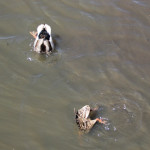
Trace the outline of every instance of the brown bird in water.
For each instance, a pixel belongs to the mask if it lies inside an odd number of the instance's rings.
[[[106,121],[104,121],[101,119],[97,118],[93,120],[90,119],[92,118],[90,118],[93,113],[97,111],[97,108],[93,109],[91,109],[89,105],[86,105],[80,109],[76,112],[75,111],[76,117],[75,116],[76,122],[80,130],[84,132],[88,133],[95,124],[97,122],[98,122],[102,124],[106,124]]]

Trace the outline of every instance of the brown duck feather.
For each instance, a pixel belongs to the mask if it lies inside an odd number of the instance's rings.
[[[76,112],[76,122],[80,130],[85,132],[89,132],[90,130],[94,125],[97,121],[96,119],[92,120],[91,120],[89,116],[91,111],[91,109],[89,105],[87,105],[83,107]]]

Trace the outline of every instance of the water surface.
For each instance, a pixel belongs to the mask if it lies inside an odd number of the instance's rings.
[[[28,1],[24,0],[6,0],[0,2],[0,77],[0,118],[1,122],[0,129],[0,149],[7,150],[36,150],[63,149],[80,150],[85,149],[104,150],[108,149],[115,150],[148,150],[150,146],[149,140],[150,126],[149,115],[150,117],[150,52],[150,2],[145,0],[107,0],[103,1],[97,0],[42,0],[32,0]],[[97,124],[89,134],[79,136],[77,127],[75,123],[73,109],[77,109],[89,103],[92,106],[99,105],[98,117],[101,116],[108,119],[109,124],[104,126]],[[42,23],[51,24],[53,36],[57,42],[57,51],[49,57],[38,55],[33,50],[33,39],[28,32],[35,30],[37,26]]]

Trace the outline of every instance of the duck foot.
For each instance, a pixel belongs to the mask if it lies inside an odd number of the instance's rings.
[[[33,31],[29,33],[36,39],[37,35],[37,32]]]
[[[106,125],[107,121],[97,118],[96,117],[96,121],[97,121],[102,124]]]

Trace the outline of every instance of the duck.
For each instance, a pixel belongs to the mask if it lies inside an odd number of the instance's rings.
[[[91,115],[97,111],[99,109],[97,108],[91,109],[89,105],[86,105],[84,106],[80,109],[76,111],[75,110],[74,108],[75,116],[75,118],[77,126],[79,127],[80,131],[82,131],[86,133],[88,133],[96,123],[97,122],[99,122],[101,124],[106,124],[106,121],[102,120],[101,118],[97,118],[92,120],[91,117]]]
[[[41,24],[37,27],[37,31],[33,31],[29,33],[35,38],[34,45],[34,51],[36,51],[38,53],[44,53],[48,54],[52,53],[52,52],[54,49],[54,45],[51,33],[51,27],[47,24]]]

